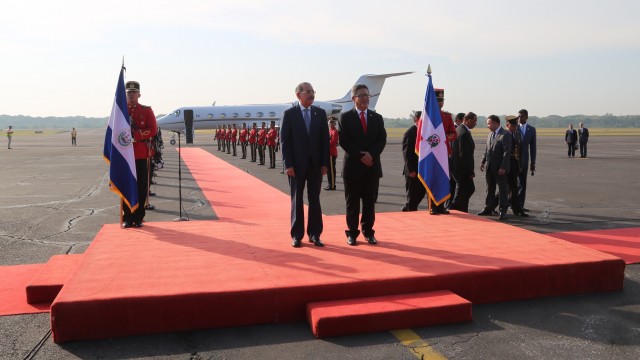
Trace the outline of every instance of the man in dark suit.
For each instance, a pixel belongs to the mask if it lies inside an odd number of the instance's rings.
[[[577,131],[573,128],[573,124],[569,124],[569,128],[567,130],[565,134],[565,142],[568,146],[568,157],[574,157],[575,155],[575,148],[577,143],[578,137]]]
[[[456,186],[455,196],[449,209],[468,212],[469,199],[475,191],[474,176],[475,178],[474,163],[474,156],[475,144],[470,130],[476,126],[477,122],[477,114],[470,112],[463,116],[463,121],[456,129],[457,139],[452,142],[452,156],[451,161],[452,167],[451,172],[456,182]]]
[[[404,134],[402,142],[402,147],[404,163],[403,174],[405,177],[406,203],[401,209],[403,212],[412,211],[417,211],[418,206],[426,194],[426,189],[420,180],[417,175],[418,169],[418,156],[415,151],[415,145],[417,134],[417,123],[423,111],[417,111],[413,113],[414,123]]]
[[[329,133],[326,114],[324,110],[312,105],[315,98],[315,91],[310,83],[304,82],[298,85],[295,90],[299,103],[285,111],[282,121],[280,139],[282,147],[282,157],[290,185],[291,207],[291,228],[290,232],[293,247],[300,247],[304,232],[304,206],[303,202],[305,183],[307,187],[308,207],[308,217],[307,232],[310,242],[319,247],[324,246],[320,239],[323,228],[322,214],[320,202],[320,194],[323,175],[326,175],[329,163]]]
[[[358,228],[358,220],[360,213],[360,201],[362,201],[362,216],[360,220],[360,226],[368,243],[372,245],[376,244],[378,240],[374,237],[375,207],[375,200],[382,172],[380,156],[386,145],[386,133],[382,116],[373,111],[368,109],[370,96],[368,87],[363,84],[355,84],[351,92],[354,103],[354,109],[341,114],[339,122],[339,142],[344,151],[343,166],[342,173],[345,190],[347,230],[345,232],[348,238],[347,243],[352,246],[356,245],[356,240],[360,232]]]
[[[578,132],[579,139],[580,157],[582,158],[586,158],[587,156],[587,144],[589,136],[589,132],[587,128],[585,128],[583,122],[580,122]]]
[[[521,166],[521,160],[522,138],[518,130],[518,116],[506,116],[506,125],[512,140],[510,162],[510,169],[507,176],[507,179],[509,191],[510,205],[514,215],[525,217],[530,216],[520,208],[520,204],[518,196],[518,189],[517,184]]]
[[[486,164],[486,178],[487,186],[485,204],[485,208],[478,215],[483,216],[492,215],[492,210],[495,206],[495,197],[496,185],[498,186],[499,196],[499,220],[505,220],[507,211],[509,204],[508,194],[507,175],[510,169],[511,145],[511,135],[505,130],[501,128],[499,116],[491,115],[487,119],[487,126],[490,131],[487,139],[485,152],[481,161],[480,171],[484,171]]]
[[[520,159],[521,157],[521,167],[518,182],[518,194],[519,206],[522,211],[530,211],[524,206],[526,196],[528,171],[530,170],[533,176],[536,168],[537,140],[536,128],[527,123],[528,117],[528,111],[522,108],[519,112],[519,126],[518,130],[520,133],[522,138]]]

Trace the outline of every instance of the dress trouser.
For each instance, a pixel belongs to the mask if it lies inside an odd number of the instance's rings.
[[[330,188],[335,189],[336,187],[336,164],[337,156],[330,156],[330,165],[327,174],[327,178],[328,184]]]
[[[137,176],[137,188],[139,205],[136,211],[132,213],[127,205],[123,203],[123,221],[130,223],[128,224],[138,223],[142,223],[145,215],[145,207],[148,191],[148,174],[147,159],[137,159],[135,160]]]
[[[375,199],[379,184],[379,178],[375,176],[361,176],[363,177],[343,178],[345,190],[346,210],[346,219],[348,230],[345,231],[346,235],[356,238],[361,233],[358,229],[358,219],[360,215],[360,201],[362,201],[362,215],[360,219],[360,227],[365,237],[370,237],[374,235],[373,227],[375,220]]]
[[[426,194],[426,190],[424,186],[417,176],[412,178],[406,175],[405,176],[406,202],[405,207],[407,211],[416,211],[420,203],[424,198]]]
[[[307,173],[296,173],[295,177],[288,177],[290,187],[291,205],[291,225],[290,234],[293,239],[301,240],[304,236],[305,232],[304,223],[304,196],[305,184],[307,187],[307,197],[309,202],[308,211],[307,235],[312,236],[320,236],[323,230],[322,212],[320,202],[320,191],[322,180],[322,174],[319,168],[314,170],[308,168]]]

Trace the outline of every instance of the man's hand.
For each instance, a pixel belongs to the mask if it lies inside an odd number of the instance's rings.
[[[295,177],[294,167],[290,167],[286,169],[286,173],[288,176]]]
[[[530,171],[534,172],[535,170],[535,165],[536,164],[532,163],[530,165]]]
[[[502,168],[500,168],[498,172],[499,177],[500,176],[504,176],[506,174],[506,170]]]
[[[326,166],[322,166],[321,168],[321,172],[323,176],[327,174],[328,170],[328,167]]]
[[[415,178],[417,176],[417,172],[409,172],[408,176],[411,178]]]
[[[363,154],[363,155],[360,160],[363,164],[369,167],[371,167],[373,164],[373,159],[369,152],[364,151],[360,153]]]
[[[480,171],[483,172],[485,167],[485,163],[481,163],[480,167]]]

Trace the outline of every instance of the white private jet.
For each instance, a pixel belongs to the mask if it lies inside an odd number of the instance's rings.
[[[296,102],[256,105],[218,106],[204,106],[182,107],[156,120],[159,128],[165,130],[184,131],[190,127],[185,125],[185,117],[188,123],[192,121],[194,130],[203,129],[215,129],[219,125],[235,123],[239,128],[245,122],[249,128],[255,121],[260,128],[260,122],[266,122],[268,127],[269,121],[275,121],[278,127],[285,110],[297,103]],[[373,75],[362,75],[354,84],[367,84],[371,96],[369,107],[374,110],[386,78],[409,74],[413,72],[396,73]],[[339,99],[327,101],[314,101],[314,105],[323,108],[328,116],[335,115],[351,110],[353,106],[351,95],[351,88],[346,95]]]

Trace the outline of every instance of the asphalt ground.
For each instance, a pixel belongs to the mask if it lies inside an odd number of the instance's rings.
[[[624,291],[548,298],[473,306],[474,319],[471,323],[413,329],[414,341],[400,342],[408,336],[387,332],[316,340],[306,323],[274,324],[128,337],[57,345],[50,339],[49,313],[0,317],[0,359],[126,359],[143,358],[166,359],[400,359],[433,358],[439,354],[448,359],[640,359],[640,265],[626,267]],[[104,131],[79,129],[77,147],[72,147],[69,133],[22,134],[14,136],[11,151],[2,138],[0,148],[0,266],[45,263],[54,254],[83,253],[104,223],[118,223],[118,199],[108,188],[108,168],[102,157]],[[510,218],[507,223],[541,233],[640,226],[640,136],[603,136],[591,138],[588,159],[566,158],[566,144],[559,137],[538,137],[537,173],[529,178],[527,206],[531,210],[529,218]],[[178,153],[165,133],[164,168],[159,172],[152,190],[158,194],[150,199],[156,210],[147,212],[146,221],[172,221],[180,216],[178,181]],[[390,138],[382,156],[383,172],[376,212],[399,211],[405,200],[400,138]],[[209,134],[197,133],[195,144],[288,194],[287,177],[276,170],[216,151]],[[183,163],[182,168],[182,216],[195,220],[216,219],[215,214]],[[342,182],[338,175],[338,191],[322,191],[323,212],[327,214],[345,214]],[[483,208],[485,187],[483,174],[478,171],[475,192],[470,203],[470,212],[477,212]],[[476,136],[476,162],[484,148],[482,136]],[[289,246],[288,228],[281,233],[264,235],[283,237],[283,246]],[[346,240],[322,238],[327,245],[342,243]],[[376,233],[380,242],[393,235]],[[256,192],[256,201],[260,201],[258,189],[245,189]]]

